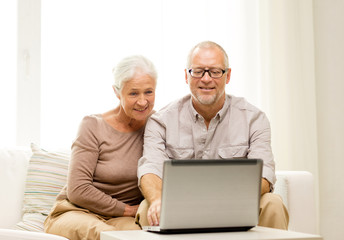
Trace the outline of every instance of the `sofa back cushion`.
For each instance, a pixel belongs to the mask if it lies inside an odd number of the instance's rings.
[[[26,184],[24,193],[23,208],[23,216],[21,221],[16,225],[16,229],[35,231],[43,231],[43,223],[46,217],[49,213],[56,200],[56,197],[66,183],[67,177],[68,167],[70,156],[70,151],[49,151],[42,149],[35,144],[31,144],[32,155],[28,166],[27,173]]]
[[[26,186],[24,194],[24,200],[23,213],[36,213],[49,214],[51,208],[55,202],[56,196],[61,190],[66,183],[67,174],[70,155],[68,152],[53,152],[44,150],[40,148],[35,144],[31,144],[32,154],[29,164],[27,173]]]

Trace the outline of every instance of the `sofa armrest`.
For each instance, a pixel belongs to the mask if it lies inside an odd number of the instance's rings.
[[[30,148],[26,147],[7,147],[5,148],[0,148],[0,186],[1,190],[0,195],[0,228],[9,228],[13,227],[16,223],[20,221],[22,216],[22,206],[28,166],[30,157],[32,153]]]
[[[275,187],[275,193],[280,194],[289,212],[289,230],[313,234],[317,234],[317,219],[315,197],[314,181],[313,176],[310,172],[304,171],[277,171],[276,173],[277,181]]]

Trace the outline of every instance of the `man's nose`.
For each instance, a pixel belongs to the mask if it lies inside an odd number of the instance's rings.
[[[203,81],[207,82],[211,80],[212,78],[210,76],[208,70],[207,73],[206,71],[201,79]]]

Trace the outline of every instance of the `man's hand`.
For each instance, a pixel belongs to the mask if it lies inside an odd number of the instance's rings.
[[[161,199],[157,199],[151,203],[147,213],[147,219],[150,225],[153,226],[158,226],[159,224],[160,219],[161,203]]]
[[[265,194],[266,193],[270,192],[270,185],[269,181],[268,181],[264,178],[262,178],[261,185],[261,195]]]
[[[154,174],[146,174],[141,178],[140,187],[143,194],[146,199],[150,205],[148,209],[147,215],[147,219],[150,225],[154,226],[159,225],[160,216],[161,200],[161,194],[162,182],[161,178]]]

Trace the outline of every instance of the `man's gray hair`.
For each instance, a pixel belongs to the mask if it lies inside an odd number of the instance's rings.
[[[186,67],[189,68],[191,67],[191,63],[194,51],[198,48],[216,48],[220,49],[224,56],[224,62],[225,68],[229,68],[229,65],[228,56],[225,50],[218,44],[214,42],[210,41],[203,41],[194,46],[190,51],[188,55],[187,60]]]
[[[146,74],[153,78],[156,84],[157,78],[157,73],[154,65],[150,60],[145,57],[141,55],[134,55],[125,58],[120,61],[112,70],[114,78],[114,82],[113,87],[116,89],[117,93],[121,93],[124,83],[130,80],[134,77],[136,73],[141,73]]]

